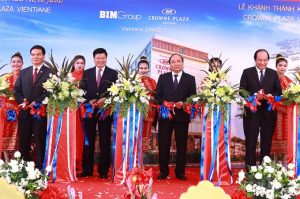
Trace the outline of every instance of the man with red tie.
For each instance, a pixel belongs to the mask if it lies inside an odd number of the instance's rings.
[[[93,53],[95,67],[85,70],[83,76],[82,80],[79,87],[87,92],[84,97],[91,106],[95,107],[93,117],[84,119],[84,123],[86,131],[88,137],[89,145],[84,147],[83,156],[83,172],[78,177],[93,176],[94,158],[95,145],[96,131],[96,126],[98,125],[99,136],[100,146],[100,154],[98,166],[98,173],[100,178],[104,179],[108,178],[108,173],[110,165],[111,156],[111,152],[110,148],[111,144],[111,130],[112,118],[110,115],[103,120],[98,120],[97,114],[98,110],[102,108],[106,97],[108,93],[106,92],[113,82],[117,81],[117,71],[114,70],[106,66],[107,60],[107,53],[105,49],[101,48],[96,48]]]
[[[44,65],[45,53],[45,48],[39,45],[34,45],[30,50],[31,62],[32,60],[32,66],[26,68],[21,71],[19,77],[16,82],[14,88],[14,92],[15,98],[18,103],[23,108],[19,112],[18,118],[19,140],[19,146],[22,157],[24,160],[29,161],[30,159],[29,155],[32,135],[34,135],[34,141],[36,146],[35,151],[35,162],[37,168],[42,169],[43,162],[45,153],[46,133],[47,129],[47,117],[42,117],[39,119],[35,118],[30,114],[30,110],[29,108],[37,103],[41,103],[45,99],[48,94],[46,90],[43,88],[42,84],[47,81],[51,72],[49,68]]]

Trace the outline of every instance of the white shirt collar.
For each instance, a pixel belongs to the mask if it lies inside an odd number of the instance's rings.
[[[261,69],[259,69],[256,65],[255,67],[256,69],[258,74],[260,74]],[[262,70],[264,75],[266,69],[266,68]]]
[[[103,66],[101,69],[101,76],[102,76],[106,66]],[[99,68],[96,66],[95,65],[96,69],[96,76],[97,76]]]
[[[181,71],[177,74],[172,71],[172,78],[174,82],[175,78],[175,75],[177,75],[177,77],[178,83],[179,83],[183,72]]]
[[[181,71],[177,74],[172,71],[172,76],[177,75],[179,75],[176,77],[180,78],[182,75],[182,71]]]
[[[44,64],[40,65],[40,66],[36,68],[38,69],[37,72],[38,74],[40,70],[43,65]],[[34,72],[36,67],[33,66],[33,74]]]

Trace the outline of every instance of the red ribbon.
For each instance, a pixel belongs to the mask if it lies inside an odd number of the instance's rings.
[[[249,109],[253,112],[256,112],[257,110],[257,106],[260,106],[261,104],[258,98],[256,96],[254,101],[256,105],[256,106],[251,102],[250,101],[246,101],[246,105],[245,106],[249,108],[251,108]]]
[[[66,199],[69,197],[65,196],[65,195],[60,189],[54,186],[48,186],[47,189],[40,193],[39,196],[40,199],[54,199],[52,198],[61,199]]]
[[[283,101],[275,101],[275,97],[271,95],[267,95],[267,102],[271,104],[272,106],[272,110],[275,110],[278,106],[283,105]]]
[[[170,102],[164,101],[163,104],[163,106],[167,108],[168,110],[169,108],[169,111],[173,113],[174,114],[175,114],[174,111],[175,102]],[[171,113],[168,114],[169,119],[172,119],[173,117]]]
[[[79,110],[81,114],[81,118],[83,118],[84,119],[86,115],[86,108],[84,104],[82,102],[79,107]],[[92,113],[88,113],[88,118],[92,118],[93,114]]]
[[[191,115],[192,111],[192,105],[190,103],[186,103],[185,106],[184,111],[190,115]]]
[[[45,117],[46,115],[46,107],[47,106],[43,105],[38,109],[37,109],[33,106],[31,106],[30,114],[33,115],[37,115],[39,117]]]
[[[109,109],[103,110],[104,112],[104,114],[100,114],[98,120],[103,120],[111,114],[111,108],[107,108]]]
[[[195,115],[197,115],[201,110],[201,104],[198,102],[197,101],[194,105],[194,106],[196,109],[197,110]]]
[[[249,199],[246,194],[244,190],[235,190],[231,195],[231,199]]]
[[[151,102],[149,103],[149,107],[156,109],[159,109],[161,107],[157,104],[155,104]]]
[[[153,176],[152,168],[146,171],[145,170],[141,170],[137,167],[136,167],[132,169],[132,171],[127,174],[127,180],[125,180],[130,182],[131,183],[127,183],[128,188],[132,191],[131,193],[133,194],[134,198],[144,198],[141,196],[146,196],[148,195],[146,187],[149,186],[150,180]],[[129,196],[127,195],[123,196],[125,197],[125,198]]]

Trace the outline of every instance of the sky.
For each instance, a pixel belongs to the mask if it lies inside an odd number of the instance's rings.
[[[20,51],[25,55],[29,55],[28,51],[32,45],[39,43],[45,46],[47,50],[52,49],[54,54],[60,59],[65,56],[72,57],[77,54],[82,54],[86,56],[89,64],[92,65],[92,52],[95,48],[102,47],[106,48],[113,59],[109,59],[109,63],[114,64],[113,60],[129,53],[138,54],[143,48],[157,32],[128,32],[122,31],[121,27],[150,28],[165,28],[165,34],[171,37],[176,37],[180,40],[185,38],[186,34],[196,36],[194,28],[198,21],[196,12],[192,12],[194,8],[192,4],[185,4],[182,6],[183,1],[157,1],[158,3],[151,3],[147,1],[120,1],[116,2],[108,1],[78,1],[64,0],[63,4],[55,5],[51,5],[51,9],[52,13],[48,14],[44,13],[20,13],[16,11],[7,13],[2,12],[0,20],[0,39],[1,43],[0,50],[0,58],[9,61],[9,56],[16,51]],[[177,22],[176,25],[163,25],[161,21],[152,21],[148,20],[148,16],[167,16],[162,14],[162,10],[169,7],[177,11],[176,15],[190,18],[191,22]],[[99,10],[110,11],[118,11],[123,19],[103,19],[99,18]],[[1,2],[0,5],[10,5],[14,7],[27,6],[33,6],[28,3],[9,3]],[[179,37],[176,36],[178,29],[185,30]],[[34,4],[34,6],[46,7],[49,5],[39,4]],[[26,62],[30,63],[28,58]]]
[[[300,30],[300,12],[281,12],[274,10],[274,6],[292,6],[296,8],[298,3],[290,3],[268,0],[243,1],[213,0],[206,1],[202,0],[157,0],[153,1],[137,0],[121,0],[117,1],[105,0],[64,0],[63,3],[54,4],[48,3],[31,3],[27,1],[19,2],[0,2],[0,6],[12,6],[14,11],[6,12],[2,10],[0,14],[0,64],[9,63],[11,55],[17,51],[22,52],[25,62],[23,67],[30,66],[29,49],[35,44],[40,44],[46,47],[48,54],[53,50],[53,54],[59,64],[65,56],[71,59],[78,54],[84,55],[87,60],[87,68],[93,66],[92,52],[95,48],[102,47],[108,50],[108,66],[118,68],[115,58],[119,59],[130,54],[138,55],[155,34],[161,35],[190,45],[198,50],[206,52],[211,56],[219,56],[223,59],[227,59],[227,67],[232,66],[233,81],[237,83],[244,68],[254,65],[253,54],[256,49],[265,48],[273,55],[283,50],[276,43],[288,40],[293,40],[299,38]],[[17,11],[21,7],[51,8],[51,13],[30,13]],[[100,11],[114,11],[119,13],[119,19],[100,18]],[[272,20],[255,20],[256,17],[267,16]],[[138,28],[144,31],[122,31],[127,28]],[[258,9],[257,5],[270,6],[269,10]],[[152,20],[157,17],[170,17],[171,20]],[[294,21],[289,21],[285,18],[279,17],[294,17]],[[163,14],[166,9],[170,11],[171,15]],[[272,59],[269,66],[274,68]],[[10,70],[8,65],[4,70]],[[298,60],[293,66],[299,64]],[[152,31],[156,28],[159,32]],[[49,0],[40,0],[46,2]]]
[[[108,52],[108,61],[107,65],[113,68],[119,68],[115,58],[120,59],[130,53],[136,56],[143,50],[153,36],[157,34],[189,45],[197,50],[207,52],[209,57],[216,56],[226,61],[225,67],[233,66],[229,74],[232,83],[238,83],[243,70],[248,67],[254,66],[253,54],[257,49],[264,48],[268,50],[273,58],[277,53],[293,55],[289,57],[289,69],[300,65],[300,15],[299,2],[286,2],[278,0],[237,0],[233,1],[227,0],[154,0],[150,1],[142,0],[58,0],[56,4],[47,3],[49,0],[35,0],[42,3],[32,3],[32,0],[22,0],[15,2],[9,1],[0,1],[0,66],[10,62],[11,55],[18,51],[22,53],[25,67],[30,65],[29,49],[36,44],[41,44],[46,48],[47,57],[52,50],[57,63],[60,64],[65,56],[71,59],[78,54],[85,55],[87,63],[86,68],[93,67],[92,53],[95,48],[104,47]],[[41,8],[50,8],[52,13],[42,13],[18,12],[20,8],[28,9]],[[242,136],[241,121],[234,118],[235,113],[233,113],[233,132],[239,132]],[[100,11],[112,11],[118,13],[118,19],[111,19],[110,16],[100,17]],[[6,66],[0,73],[10,72],[10,67]],[[269,61],[269,67],[274,68],[274,58]],[[276,6],[283,6],[283,10],[279,12]],[[137,29],[140,31],[124,31],[124,29]],[[289,6],[294,8],[294,12],[288,11]],[[152,20],[158,18],[165,18],[162,20]]]

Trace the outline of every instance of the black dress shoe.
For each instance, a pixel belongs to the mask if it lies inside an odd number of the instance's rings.
[[[108,175],[106,174],[99,174],[99,178],[103,179],[107,179],[108,177]]]
[[[83,173],[81,173],[76,176],[81,177],[87,177],[87,174],[82,172]]]
[[[156,178],[159,180],[163,180],[167,178],[167,175],[163,175],[161,174]]]
[[[79,177],[83,177],[92,176],[92,174],[88,174],[88,173],[83,172],[77,175]]]
[[[185,180],[183,181],[187,180],[187,177],[185,175],[179,175],[175,177],[180,180]]]

